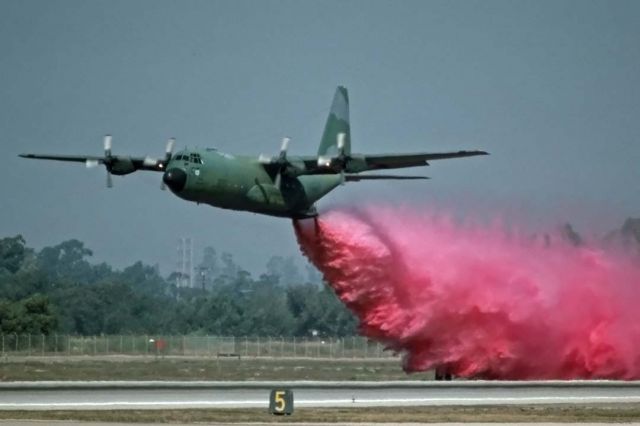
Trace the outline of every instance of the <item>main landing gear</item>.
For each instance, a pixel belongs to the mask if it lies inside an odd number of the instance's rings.
[[[438,381],[451,381],[453,377],[446,367],[437,367],[435,371],[435,380]]]

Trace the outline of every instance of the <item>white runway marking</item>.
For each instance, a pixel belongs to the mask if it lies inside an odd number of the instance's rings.
[[[487,398],[474,397],[464,398],[433,398],[371,399],[333,399],[311,400],[296,400],[295,405],[300,406],[325,406],[348,405],[354,406],[361,405],[422,405],[435,405],[476,404],[483,405],[487,404],[542,403],[573,402],[577,403],[616,402],[640,402],[640,396],[571,396],[551,397],[515,397]],[[203,407],[219,407],[224,406],[237,407],[242,406],[255,407],[268,406],[268,402],[264,400],[229,400],[219,401],[196,400],[192,401],[141,401],[137,402],[125,401],[95,402],[15,403],[0,403],[0,409],[51,409],[68,407],[85,408],[94,407],[98,408],[127,407],[154,407],[177,408],[194,406]]]
[[[291,388],[294,392],[294,404],[299,407],[450,406],[561,404],[640,403],[640,382],[464,382],[443,385],[429,382],[405,383],[382,382],[366,383],[301,382],[295,383],[264,382],[238,383],[138,382],[116,383],[12,383],[0,384],[0,410],[43,410],[66,409],[72,410],[218,408],[267,408],[270,391],[275,388]]]

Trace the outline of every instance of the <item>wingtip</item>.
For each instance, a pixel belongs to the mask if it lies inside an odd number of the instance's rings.
[[[29,154],[22,153],[17,156],[24,158],[29,158]]]

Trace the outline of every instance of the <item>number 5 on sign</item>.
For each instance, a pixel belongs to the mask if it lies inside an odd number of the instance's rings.
[[[293,393],[291,390],[275,389],[271,391],[270,398],[269,411],[271,414],[284,415],[289,415],[293,413]]]

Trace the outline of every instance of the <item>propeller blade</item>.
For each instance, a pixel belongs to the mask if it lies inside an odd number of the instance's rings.
[[[337,138],[337,147],[341,154],[345,146],[346,138],[346,134],[344,133],[338,133]]]
[[[105,155],[104,162],[107,169],[107,177],[106,184],[107,188],[112,188],[113,186],[112,178],[110,168],[112,165],[111,161],[112,137],[110,134],[104,135],[104,150]]]
[[[258,161],[263,164],[271,164],[273,160],[272,157],[264,154],[260,154],[258,158]]]
[[[108,134],[104,136],[104,145],[105,157],[109,158],[111,156],[112,140],[112,136]]]
[[[171,137],[167,142],[165,153],[165,162],[167,163],[171,160],[173,148],[175,144],[175,138]]]
[[[282,155],[282,153],[286,153],[288,146],[290,142],[290,138],[288,137],[284,137],[282,140],[281,149],[280,151]]]
[[[288,166],[288,162],[286,157],[288,148],[291,138],[285,136],[282,140],[280,151],[278,157],[272,157],[262,154],[258,155],[258,161],[263,164],[274,164],[277,166],[277,170],[276,175],[274,180],[274,184],[279,190],[282,182],[283,175],[287,170]]]
[[[162,167],[166,166],[171,159],[172,157],[172,153],[176,140],[174,137],[168,139],[165,151],[165,155],[164,164],[160,163],[159,166]],[[161,185],[160,189],[163,191],[167,190],[166,189],[166,185],[162,179],[161,181]]]
[[[290,141],[290,137],[283,137],[281,147],[279,155],[279,161],[282,163],[286,162],[286,157],[288,146]]]

